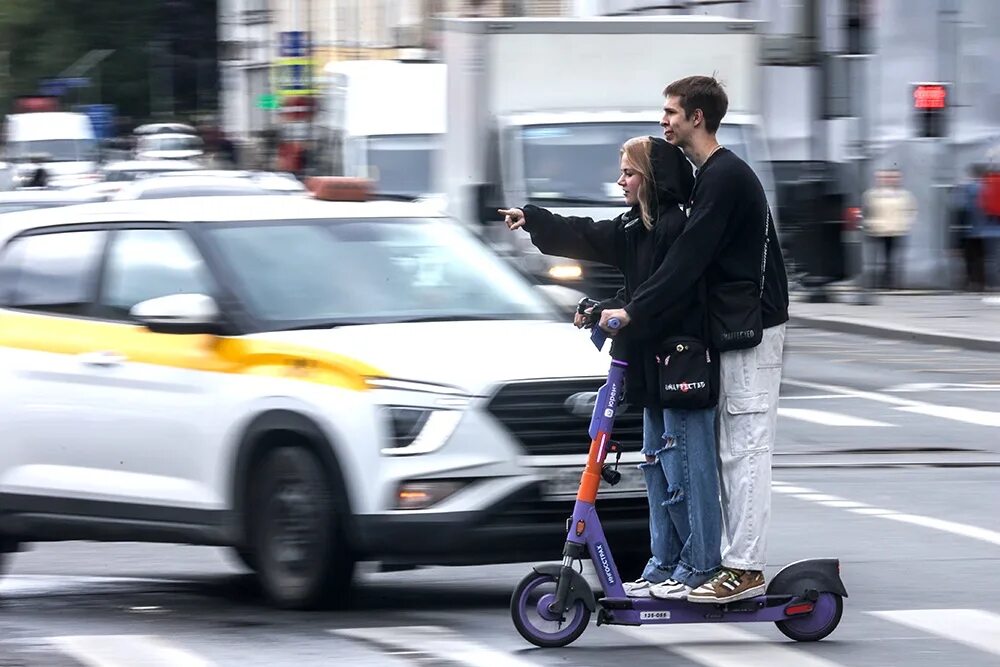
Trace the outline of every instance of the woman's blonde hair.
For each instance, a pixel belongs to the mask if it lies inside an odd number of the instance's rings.
[[[652,230],[654,222],[652,215],[655,194],[651,158],[652,143],[648,136],[639,136],[627,140],[622,147],[620,153],[625,156],[635,171],[641,175],[642,180],[637,193],[642,221],[647,230]]]

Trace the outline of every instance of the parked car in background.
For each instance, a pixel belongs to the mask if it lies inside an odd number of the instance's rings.
[[[200,158],[205,154],[204,141],[198,135],[170,133],[141,134],[137,139],[135,158],[139,160],[190,160]]]
[[[5,192],[0,192],[0,214],[11,213],[29,210],[65,206],[84,203],[103,201],[106,197],[102,193],[90,190],[74,189],[63,190],[27,188]]]
[[[108,163],[100,170],[106,182],[129,182],[137,179],[168,172],[174,172],[198,170],[204,168],[196,162],[184,160],[127,160]]]
[[[139,179],[125,184],[113,195],[112,199],[121,200],[156,199],[201,196],[281,195],[297,194],[302,195],[307,193],[305,186],[292,175],[275,172],[208,170],[193,170],[181,172],[168,172]]]

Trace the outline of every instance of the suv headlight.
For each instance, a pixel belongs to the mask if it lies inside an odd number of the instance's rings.
[[[387,406],[382,409],[387,413],[391,431],[390,445],[381,450],[382,455],[401,456],[423,454],[435,451],[443,445],[455,430],[462,416],[462,412],[455,410],[446,410],[409,406]]]

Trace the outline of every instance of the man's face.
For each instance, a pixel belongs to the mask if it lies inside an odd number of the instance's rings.
[[[691,137],[701,117],[701,111],[696,109],[689,120],[686,115],[678,96],[667,96],[663,105],[663,115],[660,124],[664,132],[664,138],[669,142],[683,149],[689,145]]]

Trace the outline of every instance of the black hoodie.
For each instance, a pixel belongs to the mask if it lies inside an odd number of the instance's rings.
[[[564,217],[533,205],[524,206],[525,222],[524,229],[530,234],[533,244],[546,254],[599,262],[617,267],[624,275],[624,287],[615,303],[608,307],[623,307],[663,262],[671,245],[684,229],[687,219],[683,207],[689,201],[694,182],[693,168],[680,150],[660,138],[650,137],[652,144],[651,160],[655,187],[655,203],[650,213],[654,221],[653,230],[646,230],[638,206],[612,220],[597,221],[584,217]],[[626,388],[630,402],[653,408],[660,408],[655,357],[664,338],[683,335],[704,339],[705,314],[702,294],[695,289],[677,299],[682,304],[659,317],[652,316],[623,330],[622,337],[628,344],[627,358],[629,365]]]

